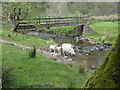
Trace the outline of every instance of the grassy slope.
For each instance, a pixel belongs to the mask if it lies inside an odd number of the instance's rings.
[[[19,49],[14,46],[6,45],[7,44],[2,44],[2,58],[3,64],[9,64],[13,66],[14,67],[13,76],[11,82],[8,87],[25,87],[29,86],[38,87],[47,87],[46,84],[50,85],[54,87],[82,87],[83,83],[84,85],[85,80],[87,80],[90,75],[83,75],[78,72],[78,67],[71,67],[68,65],[56,62],[52,60],[48,59],[42,55],[39,54],[38,53],[36,58],[29,59],[28,52],[28,51]],[[13,33],[8,31],[12,28],[9,28],[3,27],[2,30],[3,30],[1,34],[3,39],[4,40],[13,41],[20,44],[32,46],[36,46],[42,48],[48,47],[50,44],[54,44],[54,42],[50,43],[46,43],[47,41],[34,36],[25,35]],[[9,36],[10,33],[10,38]]]
[[[55,42],[51,40],[51,42],[49,43],[46,42],[49,40],[46,40],[39,38],[35,36],[27,35],[20,34],[12,32],[9,32],[10,28],[5,27],[1,27],[3,32],[1,34],[0,32],[0,36],[2,36],[2,39],[5,40],[12,41],[23,45],[32,46],[36,46],[38,48],[44,48],[49,47],[49,45],[53,44],[57,44]],[[10,34],[10,38],[9,36]]]
[[[53,27],[52,29],[52,27],[49,29],[47,29],[43,28],[45,29],[41,28],[39,28],[37,29],[41,31],[42,30],[42,32],[54,33],[58,34],[63,33],[68,34],[72,34],[72,30],[76,27],[74,26],[59,26],[57,27]]]
[[[120,42],[120,34],[117,40],[115,45],[111,49],[109,52],[109,53],[104,60],[100,66],[92,76],[87,82],[84,87],[84,88],[88,87],[86,88],[120,88],[120,77],[119,79],[120,75],[120,53],[119,55],[120,49],[120,44],[119,46]]]
[[[47,86],[43,86],[47,84],[52,86],[54,87],[75,87],[80,88],[89,77],[91,75],[84,75],[79,73],[78,71],[79,71],[77,67],[71,67],[68,65],[53,61],[53,60],[48,59],[45,57],[39,54],[39,55],[37,54],[36,58],[29,59],[28,55],[28,51],[19,49],[14,46],[7,45],[3,44],[2,47],[2,55],[3,53],[2,59],[3,64],[11,64],[13,67],[14,68],[13,73],[14,73],[11,82],[8,87],[26,87],[32,85],[30,86],[37,87],[45,87]],[[71,85],[72,82],[72,86]]]
[[[88,38],[92,38],[98,41],[101,41],[101,39],[98,39],[103,36],[107,36],[108,37],[105,41],[106,43],[110,43],[113,44],[114,43],[116,38],[118,34],[118,23],[116,22],[100,22],[98,23],[92,24],[91,27],[99,34],[95,34],[88,37]]]

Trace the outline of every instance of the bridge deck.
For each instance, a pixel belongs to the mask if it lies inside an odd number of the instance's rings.
[[[23,29],[36,28],[36,26],[39,26],[47,28],[59,26],[70,26],[82,24],[90,24],[89,21],[90,18],[88,17],[49,17],[45,18],[41,18],[27,19],[20,19],[18,22],[18,29]]]

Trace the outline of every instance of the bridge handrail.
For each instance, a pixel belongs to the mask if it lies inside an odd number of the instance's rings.
[[[89,16],[84,16],[86,17],[44,17],[46,18],[42,17],[44,18],[39,17],[39,18],[27,19],[20,19],[20,21],[27,20],[39,20],[40,18],[40,20],[53,19],[68,19],[73,18],[71,19],[76,19],[81,18],[79,19],[85,18],[89,18]]]

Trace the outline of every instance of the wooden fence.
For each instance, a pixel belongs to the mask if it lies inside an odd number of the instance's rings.
[[[20,19],[18,22],[19,26],[18,24],[18,29],[25,29],[34,28],[38,26],[44,27],[47,28],[59,26],[69,26],[83,24],[89,24],[90,19],[91,18],[87,16],[85,17],[41,17],[30,19]]]

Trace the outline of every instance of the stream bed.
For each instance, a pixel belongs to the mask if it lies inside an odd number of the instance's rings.
[[[92,44],[85,39],[79,40],[80,41],[76,42],[75,38],[69,37],[71,36],[66,36],[63,34],[58,35],[54,34],[45,33],[41,33],[33,31],[26,33],[29,35],[34,35],[47,40],[49,39],[53,39],[60,47],[63,43],[70,43],[74,45],[74,49],[76,54],[75,55],[72,61],[74,61],[74,64],[82,65],[86,64],[86,68],[94,70],[98,68],[97,67],[101,64],[104,59],[104,58],[107,54],[110,49],[110,46],[104,45],[104,46],[103,49],[99,49],[99,47],[103,46],[103,45],[93,44]]]

